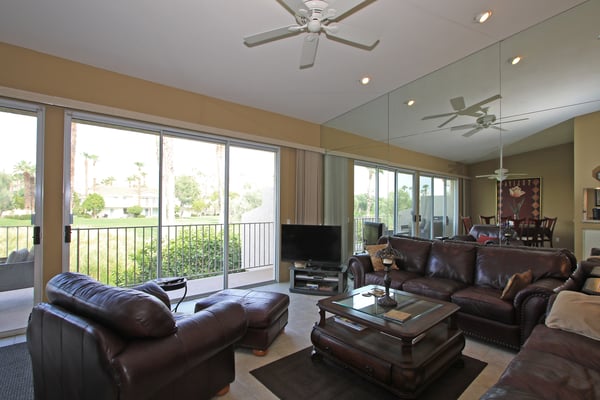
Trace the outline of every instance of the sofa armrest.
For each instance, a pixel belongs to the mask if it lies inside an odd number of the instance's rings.
[[[366,273],[374,271],[372,265],[370,256],[367,254],[359,254],[351,257],[348,261],[348,268],[349,272],[353,275],[354,279],[354,289],[361,287],[365,285],[365,277]]]
[[[111,364],[115,366],[118,377],[117,381],[121,382],[123,391],[128,392],[125,398],[145,398],[156,392],[161,388],[178,379],[192,369],[230,347],[233,359],[233,345],[243,337],[247,329],[247,318],[242,305],[234,302],[220,302],[196,313],[178,319],[177,324],[178,329],[175,334],[155,341],[151,344],[144,340],[132,342],[125,351],[116,357]]]
[[[552,289],[543,285],[541,286],[535,283],[529,285],[525,288],[517,293],[514,299],[513,304],[515,309],[516,317],[520,327],[520,344],[522,345],[529,336],[536,325],[542,322],[546,314],[549,299],[554,293]]]
[[[167,308],[171,309],[170,299],[168,295],[155,281],[149,281],[142,284],[133,287],[133,289],[141,291],[146,293],[152,295],[162,301],[167,307]]]

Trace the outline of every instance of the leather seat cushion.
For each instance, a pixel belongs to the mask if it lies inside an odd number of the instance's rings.
[[[421,275],[415,272],[406,271],[402,270],[390,270],[389,274],[392,281],[390,287],[394,289],[402,289],[402,285],[405,281],[421,277]],[[365,276],[365,285],[376,285],[383,286],[385,273],[384,271],[376,271],[378,272],[367,273]]]
[[[402,290],[412,293],[446,301],[450,301],[451,296],[453,293],[466,287],[467,285],[463,283],[449,279],[445,279],[428,277],[419,277],[421,278],[412,279],[405,282],[402,286]]]
[[[207,308],[213,304],[225,301],[232,301],[240,303],[246,312],[249,328],[267,328],[276,322],[287,311],[289,303],[289,296],[283,293],[262,291],[235,289],[226,289],[202,299],[199,299],[195,306],[195,312]]]
[[[461,312],[489,319],[510,325],[515,324],[515,312],[514,307],[511,301],[500,300],[502,291],[494,288],[477,286],[471,286],[453,293],[451,299],[453,303],[461,307]]]

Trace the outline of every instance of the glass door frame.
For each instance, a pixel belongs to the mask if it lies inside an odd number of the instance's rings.
[[[43,208],[44,166],[45,108],[41,105],[3,98],[0,97],[0,108],[6,109],[7,112],[26,113],[30,115],[35,115],[37,119],[36,128],[36,172],[34,202],[34,214],[31,222],[34,229],[38,229],[39,243],[34,245],[34,286],[33,303],[36,304],[42,301],[42,285],[43,273],[42,269],[43,249],[42,243],[43,237]]]

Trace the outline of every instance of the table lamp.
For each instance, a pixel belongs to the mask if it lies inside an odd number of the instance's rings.
[[[397,305],[397,302],[390,296],[389,291],[391,283],[391,279],[389,275],[389,272],[396,259],[402,259],[402,253],[392,247],[389,238],[387,240],[387,246],[381,250],[377,251],[375,255],[381,259],[384,266],[385,275],[384,277],[385,295],[377,299],[378,304],[385,307],[393,307]]]

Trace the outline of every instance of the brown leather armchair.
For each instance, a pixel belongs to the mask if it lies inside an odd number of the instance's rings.
[[[233,345],[246,333],[247,323],[245,312],[240,304],[229,302],[219,303],[192,315],[174,316],[170,311],[168,296],[157,284],[150,282],[135,289],[118,288],[102,284],[85,275],[72,273],[62,273],[51,279],[46,286],[49,303],[40,303],[33,308],[27,330],[27,343],[32,362],[35,399],[162,399],[166,398],[189,399],[209,399],[219,392],[227,389],[235,377]]]

